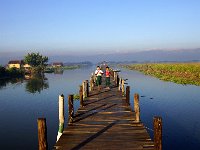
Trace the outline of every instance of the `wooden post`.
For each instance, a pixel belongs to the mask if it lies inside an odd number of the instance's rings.
[[[38,124],[38,138],[39,150],[46,150],[48,149],[47,138],[47,131],[46,122],[46,118],[38,118],[37,122]]]
[[[90,91],[90,93],[93,89],[93,77],[91,75],[90,80],[90,89],[89,87]]]
[[[83,87],[84,86],[80,85],[79,95],[80,101],[80,106],[83,107],[84,106],[83,97]]]
[[[117,80],[116,79],[116,72],[113,71],[114,75],[113,73],[113,81]]]
[[[130,86],[126,86],[126,102],[129,106],[130,104]]]
[[[82,86],[83,99],[85,99],[86,95],[85,90],[86,89],[85,85],[85,81],[83,81]]]
[[[86,82],[86,97],[89,97],[89,83],[87,79]]]
[[[121,77],[119,80],[119,83],[118,90],[121,91],[122,79]]]
[[[57,141],[58,141],[62,134],[64,129],[64,95],[62,94],[63,95],[59,95],[59,128],[57,137]]]
[[[139,99],[139,94],[135,93],[134,96],[134,109],[136,116],[136,120],[134,121],[139,122],[140,122],[140,112]]]
[[[160,117],[156,117],[158,116],[154,117],[153,121],[154,127],[154,138],[155,150],[162,150],[162,118]]]
[[[74,113],[73,100],[73,95],[68,95],[68,124],[72,124],[73,120]]]
[[[123,78],[122,83],[122,94],[124,97],[125,93],[125,82]]]
[[[119,76],[118,73],[116,78],[117,80],[116,81],[116,85],[119,86]]]

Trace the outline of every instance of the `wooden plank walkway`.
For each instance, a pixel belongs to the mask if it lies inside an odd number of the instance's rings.
[[[72,125],[66,127],[60,139],[55,145],[55,149],[76,150],[76,149],[105,150],[116,150],[120,149],[131,150],[154,150],[154,144],[142,123],[137,123],[135,120],[135,113],[132,111],[130,106],[126,104],[125,99],[119,91],[117,87],[113,86],[110,90],[102,89],[101,91],[95,90],[91,91],[89,97],[84,100],[85,107],[79,108],[74,116],[74,120]]]

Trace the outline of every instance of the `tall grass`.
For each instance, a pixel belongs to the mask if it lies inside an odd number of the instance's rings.
[[[158,63],[154,64],[142,64],[126,65],[122,66],[124,67],[133,70],[137,70],[146,74],[154,76],[162,80],[174,82],[180,84],[187,84],[200,85],[200,63],[162,63]]]

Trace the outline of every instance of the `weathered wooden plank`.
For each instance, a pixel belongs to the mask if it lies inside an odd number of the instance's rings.
[[[110,90],[103,89],[100,91],[95,90],[95,86],[89,94],[91,97],[87,97],[84,101],[84,107],[81,107],[75,114],[71,125],[64,129],[63,134],[59,140],[55,145],[55,149],[64,149],[68,150],[83,149],[98,149],[109,150],[113,149],[116,150],[120,149],[133,150],[154,150],[154,144],[142,123],[137,121],[135,117],[135,112],[133,112],[130,106],[126,104],[126,98],[122,96],[121,91],[118,90],[118,88],[113,86]],[[112,84],[115,85],[114,81]]]

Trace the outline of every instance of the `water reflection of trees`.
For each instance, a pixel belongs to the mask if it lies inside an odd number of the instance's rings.
[[[1,79],[0,82],[0,89],[1,89],[9,85],[10,84],[16,84],[24,82],[23,81],[23,79],[21,78],[4,78],[6,79]]]
[[[26,87],[26,91],[31,92],[29,93],[34,93],[39,92],[39,93],[44,89],[50,88],[49,87],[48,79],[46,77],[42,76],[35,76],[33,77],[32,77],[27,80]]]

